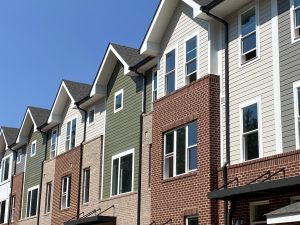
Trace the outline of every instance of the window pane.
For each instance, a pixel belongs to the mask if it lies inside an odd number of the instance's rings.
[[[31,197],[31,191],[28,192],[27,201],[27,217],[31,216],[30,215],[30,211]]]
[[[190,148],[188,151],[189,163],[188,168],[189,170],[193,170],[197,169],[197,147],[192,147],[194,148]]]
[[[122,94],[120,94],[116,96],[115,102],[116,106],[115,104],[115,109],[118,109],[122,107]]]
[[[300,25],[300,9],[297,9],[295,12],[296,20],[295,24],[296,22],[296,27],[299,27]]]
[[[35,216],[37,211],[37,205],[38,193],[38,189],[36,189],[32,191],[32,196],[31,207],[30,214],[31,216]]]
[[[169,74],[166,77],[166,93],[168,94],[174,91],[175,89],[175,72],[173,72]]]
[[[193,123],[188,125],[188,146],[192,146],[197,144],[197,123],[195,122]]]
[[[46,214],[48,212],[50,212],[50,208],[51,196],[51,192],[52,186],[51,188],[51,183],[47,183],[46,190],[46,201],[45,210]]]
[[[243,111],[243,132],[245,133],[254,130],[258,129],[258,121],[257,108],[257,104],[254,104],[244,108]]]
[[[6,201],[2,201],[0,204],[1,204],[0,215],[0,223],[4,223],[5,215]]]
[[[173,162],[174,164],[173,160],[173,156],[166,158],[165,165],[165,176],[166,178],[173,177],[174,173],[173,172],[173,164],[174,166]]]
[[[197,38],[195,37],[186,42],[186,62],[190,61],[192,59],[196,58],[197,54]]]
[[[132,190],[132,161],[133,155],[131,154],[121,158],[120,171],[120,193],[124,193],[129,192]]]
[[[186,65],[186,71],[187,75],[189,75],[195,72],[196,72],[197,68],[197,61],[196,59],[190,62]]]
[[[198,225],[198,218],[196,217],[192,217],[194,218],[188,218],[188,224],[186,225]]]
[[[296,7],[300,6],[300,0],[294,0],[294,6]]]
[[[5,165],[4,176],[4,180],[2,181],[4,181],[8,180],[9,176],[10,161],[9,157],[8,159],[5,160]]]
[[[67,200],[67,207],[70,207],[70,203],[71,189],[71,177],[66,178],[68,179],[68,185]]]
[[[52,132],[51,140],[51,144],[56,144],[57,132],[56,130]]]
[[[156,90],[157,90],[157,72],[154,72],[153,77],[153,89]]]
[[[62,188],[63,193],[66,193],[67,191],[67,178],[63,178],[63,190]]]
[[[89,123],[93,123],[94,121],[94,110],[90,110],[92,111],[89,111]]]
[[[68,122],[67,125],[67,136],[70,136],[71,128],[71,122]]]
[[[165,154],[173,153],[174,149],[173,151],[174,147],[174,132],[172,132],[167,134],[166,135],[166,152]]]
[[[167,73],[175,69],[175,50],[174,50],[170,52],[166,55],[166,73]]]
[[[298,90],[298,111],[300,117],[300,88],[296,89]]]
[[[256,48],[256,33],[254,33],[244,38],[243,39],[242,46],[243,44],[243,53],[246,53]]]
[[[185,173],[185,160],[186,162],[185,155],[185,127],[177,130],[177,143],[176,161],[176,172],[177,176],[179,174]]]
[[[256,23],[255,12],[255,8],[252,9],[245,13],[241,16],[241,28],[242,36],[248,34],[256,29]]]
[[[254,211],[254,221],[266,221],[267,219],[265,215],[266,214],[270,212],[269,209],[269,204],[264,204],[266,205],[259,205],[255,206]]]
[[[85,181],[84,186],[84,201],[85,203],[89,202],[89,197],[90,181],[90,169],[86,169],[84,173],[84,183]]]
[[[71,148],[74,148],[75,146],[76,131],[76,119],[73,119],[72,124],[72,129],[71,144]]]
[[[113,162],[113,167],[112,182],[112,195],[117,195],[118,193],[118,173],[119,167],[118,169],[119,165],[119,159],[115,159]]]
[[[245,156],[245,160],[249,160],[258,158],[259,156],[259,147],[258,136],[258,132],[253,132],[255,133],[249,133],[251,134],[244,135],[244,140]]]

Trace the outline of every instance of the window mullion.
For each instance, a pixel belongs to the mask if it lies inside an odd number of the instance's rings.
[[[185,127],[186,132],[185,137],[186,141],[185,139],[185,159],[186,157],[185,164],[185,174],[188,170],[189,172],[189,159],[188,154],[189,156],[188,147],[188,136],[189,138],[188,134],[189,136],[188,126]]]
[[[176,176],[177,174],[176,167],[177,169],[177,130],[175,130],[174,133],[174,140],[173,151],[174,155],[173,160],[173,176]]]

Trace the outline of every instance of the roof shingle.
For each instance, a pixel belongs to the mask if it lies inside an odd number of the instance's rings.
[[[75,101],[76,102],[78,102],[88,96],[90,92],[91,86],[91,85],[83,83],[76,82],[67,80],[63,80],[63,81],[67,87],[67,88]]]
[[[50,110],[36,107],[29,106],[28,108],[30,111],[34,121],[37,127],[39,127],[47,122],[50,112]]]
[[[3,132],[6,140],[7,141],[7,145],[9,146],[15,143],[16,140],[19,132],[19,129],[17,128],[6,127],[2,127]]]

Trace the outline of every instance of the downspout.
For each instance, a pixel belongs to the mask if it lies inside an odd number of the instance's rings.
[[[14,169],[13,173],[11,177],[11,183],[10,198],[9,210],[8,221],[8,225],[11,223],[11,219],[12,203],[11,205],[12,201],[13,187],[13,179],[16,173],[16,164],[17,152],[13,150],[12,149],[12,147],[16,144],[11,144],[13,145],[7,146],[9,147],[7,148],[13,152]]]
[[[80,107],[80,100],[79,102],[75,102],[75,104],[78,110],[80,110],[84,112],[84,130],[83,139],[81,143],[80,144],[80,164],[79,169],[80,167],[79,174],[78,192],[77,207],[77,214],[76,216],[78,220],[80,215],[81,197],[81,179],[82,173],[83,155],[83,145],[86,139],[87,120],[87,116],[88,112],[84,109]]]
[[[139,145],[139,155],[138,172],[139,170],[138,179],[138,193],[137,212],[137,225],[140,225],[141,223],[141,197],[142,173],[142,155],[143,131],[143,124],[144,120],[143,118],[146,111],[146,93],[147,77],[143,74],[139,72],[138,73],[137,67],[131,67],[130,70],[134,72],[143,78],[143,92],[142,103],[143,101],[142,111],[140,115],[140,126]]]
[[[214,15],[210,13],[210,10],[216,6],[224,0],[216,0],[206,6],[201,6],[201,10],[205,13],[210,17],[224,25],[225,35],[224,39],[225,45],[225,98],[225,106],[226,128],[226,161],[222,168],[223,170],[223,178],[224,188],[227,189],[228,177],[228,170],[227,166],[230,165],[230,112],[229,99],[230,101],[229,94],[229,26],[227,22],[221,18]],[[224,200],[224,223],[225,225],[229,225],[231,224],[230,217],[228,211],[228,200]]]
[[[42,131],[43,124],[42,126],[37,128],[37,130],[45,136],[46,140],[45,148],[45,152],[44,159],[42,163],[41,176],[40,182],[39,195],[38,213],[37,220],[37,224],[41,224],[38,222],[40,222],[40,218],[41,204],[42,187],[43,175],[44,168],[44,164],[47,158],[48,139],[48,133]]]

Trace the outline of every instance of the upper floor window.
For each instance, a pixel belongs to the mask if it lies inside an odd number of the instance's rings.
[[[70,207],[70,195],[71,191],[70,193],[71,187],[71,176],[67,176],[67,177],[62,178],[61,196],[61,209],[65,209]]]
[[[52,183],[50,182],[49,181],[46,185],[46,189],[45,204],[45,214],[50,212],[51,208],[51,199],[52,187]]]
[[[154,70],[152,74],[152,101],[156,101],[157,99],[157,70]]]
[[[76,139],[76,126],[77,120],[75,117],[74,119],[70,121],[67,123],[66,138],[66,150],[69,150],[75,147]]]
[[[166,63],[165,68],[166,66],[165,77],[165,94],[168,94],[174,91],[175,91],[175,85],[176,67],[176,51],[175,49],[166,54]]]
[[[185,54],[185,71],[187,82],[188,83],[190,83],[196,80],[197,78],[197,36],[196,36],[186,41],[185,46],[186,51]]]
[[[186,225],[198,225],[198,216],[190,216],[186,218]]]
[[[11,160],[10,159],[12,158],[8,157],[2,160],[2,167],[1,182],[4,182],[10,179],[10,162]]]
[[[263,202],[258,202],[250,203],[250,224],[252,225],[267,224],[267,219],[265,215],[266,214],[270,212],[269,206],[269,202],[267,201],[261,201]]]
[[[50,155],[50,159],[54,158],[56,156],[57,148],[57,139],[58,133],[57,129],[56,129],[52,131],[51,136],[51,144]]]
[[[245,12],[240,15],[240,35],[241,55],[241,64],[243,64],[257,58],[258,54],[257,41],[257,22],[256,7],[254,7],[249,10]]]
[[[94,123],[95,119],[95,109],[94,108],[90,110],[89,109],[88,116],[88,124],[90,125]]]
[[[5,216],[6,212],[5,213],[6,209],[6,201],[2,201],[1,203],[0,201],[0,224],[3,224],[5,220]]]
[[[85,170],[84,168],[83,184],[83,203],[88,203],[89,201],[90,184],[90,168],[86,168]]]
[[[32,217],[37,215],[38,195],[38,188],[37,186],[29,189],[28,188],[27,199],[27,214],[26,212],[27,217]]]
[[[298,81],[293,84],[294,102],[294,110],[295,130],[296,144],[296,148],[299,149],[300,147],[300,81]]]
[[[112,157],[112,176],[111,174],[112,179],[111,196],[117,195],[133,191],[133,163],[134,165],[133,159],[134,149],[127,151]]]
[[[165,134],[165,146],[164,167],[164,177],[168,178],[189,172],[197,169],[197,122],[192,123]]]
[[[294,40],[299,38],[300,36],[300,0],[291,0],[291,13],[292,17],[291,17],[292,35],[292,39]]]
[[[120,90],[114,94],[114,113],[121,111],[123,108],[123,90],[124,89]]]
[[[241,127],[242,130],[241,135],[241,141],[243,152],[243,160],[250,160],[255,159],[260,157],[260,105],[258,100],[254,102],[252,102],[248,105],[242,106],[241,109],[242,124]]]
[[[31,157],[35,156],[36,154],[36,147],[37,149],[36,143],[38,142],[34,141],[31,143]]]
[[[22,150],[20,149],[21,150],[17,150],[17,154],[16,159],[17,164],[21,163],[22,157]]]

